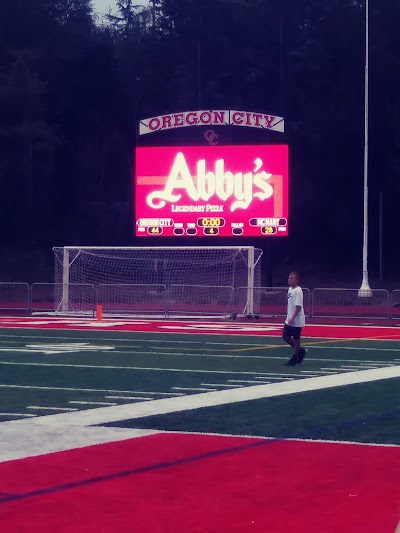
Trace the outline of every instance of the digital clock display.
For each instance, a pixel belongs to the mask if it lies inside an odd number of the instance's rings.
[[[213,217],[211,218],[199,218],[197,221],[197,225],[200,227],[221,227],[225,226],[225,221],[223,218]]]

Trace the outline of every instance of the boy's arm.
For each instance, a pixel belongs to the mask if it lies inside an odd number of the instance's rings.
[[[297,316],[301,311],[302,307],[301,305],[296,305],[295,307],[295,311],[292,316],[288,321],[289,325],[294,321]]]

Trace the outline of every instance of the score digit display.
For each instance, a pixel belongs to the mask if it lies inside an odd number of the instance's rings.
[[[136,235],[145,237],[158,236],[174,236],[178,241],[180,236],[205,237],[219,236],[228,237],[276,237],[288,235],[288,145],[223,146],[168,147],[140,147],[136,149],[135,184],[135,203]]]

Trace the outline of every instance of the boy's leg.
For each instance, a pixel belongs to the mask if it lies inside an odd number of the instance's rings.
[[[284,365],[288,366],[295,366],[297,363],[297,361],[295,349],[295,341],[292,336],[292,329],[288,326],[285,324],[282,337],[285,342],[293,348],[294,352],[291,359]]]
[[[298,364],[302,363],[303,360],[307,352],[306,349],[305,349],[301,347],[297,355],[298,363]]]
[[[293,348],[295,347],[295,344],[293,339],[292,338],[285,335],[284,336],[283,334],[282,339]]]
[[[283,334],[282,339],[293,348],[293,355],[291,359],[285,364],[288,366],[294,366],[298,364],[302,363],[306,352],[301,346],[301,339],[300,341],[301,333],[301,328],[290,328],[289,326],[285,325]]]
[[[285,323],[283,329],[282,335],[282,339],[293,348],[294,348],[294,342],[292,332],[292,328]]]
[[[301,341],[300,339],[301,331],[299,337],[298,342],[297,359],[297,363],[300,364],[301,364],[306,354],[306,350],[305,349],[301,347]]]
[[[293,344],[294,352],[297,356],[301,348],[301,344],[300,339],[293,339]]]

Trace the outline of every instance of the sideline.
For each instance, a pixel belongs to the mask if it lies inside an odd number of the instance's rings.
[[[38,417],[33,419],[7,421],[1,424],[0,449],[0,462],[86,446],[103,442],[125,439],[158,432],[145,430],[89,427],[107,423],[169,413],[173,413],[258,399],[267,398],[375,381],[400,377],[400,365],[382,368],[349,372],[297,380],[218,391],[121,405]]]

